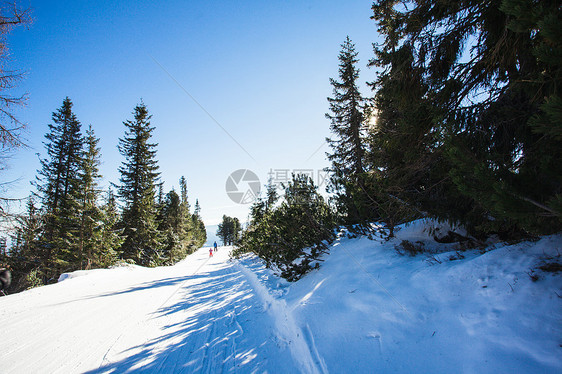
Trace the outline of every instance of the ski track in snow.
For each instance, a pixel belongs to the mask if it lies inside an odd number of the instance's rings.
[[[322,362],[315,347],[311,333],[307,343],[303,333],[295,321],[284,300],[275,299],[261,283],[256,275],[237,261],[236,262],[237,268],[244,274],[255,291],[257,295],[261,298],[265,308],[274,320],[278,338],[287,343],[293,357],[299,364],[301,372],[306,373],[328,373],[324,365],[318,366],[317,362]],[[316,360],[312,354],[311,349],[316,357]]]
[[[2,334],[0,342],[0,373],[119,373],[128,372],[175,373],[244,373],[248,372],[319,373],[302,334],[284,307],[270,296],[254,274],[236,261],[229,261],[227,248],[220,248],[213,258],[208,258],[208,249],[203,248],[174,267],[148,269],[137,267],[85,272],[56,284],[0,298],[0,323]],[[269,313],[264,313],[264,300],[269,304]]]

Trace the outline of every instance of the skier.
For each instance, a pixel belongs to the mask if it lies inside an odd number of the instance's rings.
[[[214,245],[214,251],[217,251],[217,243],[215,240]]]
[[[209,257],[213,257],[213,248],[210,248],[209,251]]]

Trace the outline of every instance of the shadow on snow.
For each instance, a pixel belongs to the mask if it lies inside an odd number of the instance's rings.
[[[167,303],[149,317],[148,322],[152,319],[159,321],[159,325],[163,325],[161,333],[143,344],[132,347],[121,353],[128,356],[120,361],[104,363],[97,369],[92,370],[86,373],[158,372],[181,373],[262,372],[266,371],[268,350],[280,348],[280,342],[271,342],[270,321],[264,312],[264,309],[241,273],[233,271],[231,267],[220,267],[216,270],[190,276],[165,279],[111,294],[102,295],[102,297],[175,284],[181,287]],[[244,330],[252,331],[251,336],[243,336]]]

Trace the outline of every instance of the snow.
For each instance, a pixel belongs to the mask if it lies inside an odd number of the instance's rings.
[[[207,248],[203,248],[173,267],[147,268],[132,266],[74,272],[61,276],[59,283],[0,298],[0,373],[118,373],[138,371],[160,373],[387,373],[499,373],[562,373],[562,283],[560,275],[536,271],[538,282],[531,279],[531,271],[550,259],[560,260],[562,235],[555,235],[513,245],[494,243],[484,250],[463,251],[464,258],[458,258],[455,244],[436,244],[427,233],[434,222],[417,221],[400,227],[392,241],[340,237],[331,247],[319,268],[293,284],[279,278],[251,255],[235,261],[228,258],[230,248],[221,246],[211,259]],[[433,253],[413,257],[399,255],[394,248],[401,240],[420,241]]]

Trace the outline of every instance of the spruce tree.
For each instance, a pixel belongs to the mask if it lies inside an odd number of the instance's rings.
[[[24,214],[17,216],[15,229],[12,235],[12,247],[7,261],[12,269],[13,283],[12,290],[18,292],[26,288],[29,285],[21,284],[26,275],[35,269],[40,269],[44,276],[42,267],[44,259],[40,250],[40,237],[43,226],[43,222],[41,212],[36,206],[32,196],[27,201],[26,206],[26,210]]]
[[[53,123],[49,125],[49,131],[46,135],[47,158],[41,160],[42,169],[38,171],[36,185],[41,201],[45,219],[44,229],[41,241],[41,249],[48,276],[54,276],[63,271],[72,269],[78,262],[79,255],[78,250],[80,219],[80,175],[83,165],[83,139],[80,122],[72,111],[72,102],[68,97],[64,100],[60,109],[53,113],[52,118]]]
[[[235,217],[231,217],[223,215],[222,222],[218,226],[217,232],[217,236],[221,239],[224,245],[233,245],[237,243],[240,237],[241,226],[239,219]]]
[[[35,267],[40,265],[42,260],[38,248],[40,236],[42,229],[42,217],[40,211],[36,206],[33,197],[29,197],[26,204],[26,210],[24,214],[17,217],[16,222],[15,237],[15,244],[12,251],[12,258],[24,269]]]
[[[181,203],[183,208],[185,212],[189,213],[190,209],[190,206],[188,200],[188,196],[187,183],[186,179],[183,175],[179,180],[180,185]]]
[[[230,227],[229,226],[230,217],[223,215],[221,223],[219,223],[216,234],[222,241],[224,246],[228,245],[228,240]]]
[[[95,258],[95,264],[100,267],[107,267],[113,265],[118,259],[119,255],[117,251],[123,243],[122,230],[119,226],[120,220],[120,216],[117,205],[117,200],[111,188],[109,188],[104,203],[101,208],[101,217],[98,235],[98,239],[96,243],[97,250],[94,254]]]
[[[166,259],[165,264],[173,264],[196,250],[205,242],[206,238],[205,230],[199,215],[200,209],[198,202],[196,204],[196,210],[197,214],[191,215],[189,211],[189,206],[187,192],[187,182],[184,176],[180,178],[180,195],[177,194],[174,189],[167,193],[163,199],[158,228],[162,235],[163,239],[162,256]]]
[[[162,255],[167,259],[166,264],[173,264],[182,254],[182,245],[183,223],[180,205],[180,196],[172,189],[166,196],[163,202],[162,209],[162,219],[160,223],[159,229],[162,233],[164,237],[164,244],[162,250]]]
[[[141,102],[133,110],[133,120],[128,120],[122,123],[126,126],[125,136],[119,140],[119,152],[126,158],[119,170],[121,174],[118,192],[123,203],[122,222],[124,241],[121,247],[123,257],[132,260],[141,265],[154,265],[159,263],[161,259],[159,254],[160,240],[156,224],[156,188],[159,176],[156,155],[156,144],[150,142],[154,128],[150,123],[151,115],[149,115],[145,104]]]
[[[95,135],[94,131],[90,125],[86,132],[85,145],[85,151],[81,173],[80,194],[80,220],[79,243],[79,250],[81,267],[85,266],[89,268],[102,250],[99,245],[100,243],[100,221],[102,217],[102,212],[98,205],[98,199],[101,192],[98,186],[99,181],[101,177],[99,173],[100,159],[100,149],[98,146],[99,140]]]
[[[304,175],[293,175],[292,179],[284,188],[284,201],[276,206],[272,206],[266,211],[262,210],[260,214],[253,219],[243,233],[237,248],[232,252],[235,256],[245,252],[253,252],[265,261],[266,265],[279,271],[280,275],[291,281],[297,280],[308,271],[318,266],[315,261],[327,248],[326,244],[334,239],[334,219],[332,211],[318,192],[317,188],[309,177]],[[228,237],[228,232],[221,232],[228,224],[230,218],[225,216],[219,230],[223,236]]]
[[[394,45],[389,42],[382,48],[375,48],[376,57],[369,64],[380,68],[377,80],[370,84],[375,92],[375,123],[369,128],[367,162],[369,170],[368,179],[369,190],[372,194],[371,202],[376,206],[392,237],[394,225],[430,214],[455,221],[470,209],[471,201],[457,193],[448,175],[451,166],[444,156],[444,150],[440,145],[443,139],[440,129],[435,125],[440,114],[438,107],[433,105],[429,88],[424,76],[424,70],[415,63],[415,52],[411,44]],[[451,209],[452,204],[456,205],[456,209]]]
[[[194,209],[194,213],[192,215],[192,223],[194,242],[195,247],[198,248],[202,246],[205,242],[207,238],[206,230],[205,225],[200,214],[201,208],[197,198]]]
[[[399,52],[409,49],[408,63],[417,78],[400,89],[404,94],[421,86],[425,93],[414,100],[418,106],[431,109],[425,112],[433,126],[424,125],[423,113],[416,115],[413,122],[417,133],[437,140],[428,142],[426,150],[446,160],[427,166],[423,174],[435,173],[434,182],[440,182],[434,196],[442,196],[427,203],[429,214],[442,218],[456,217],[474,232],[487,233],[495,232],[509,235],[549,233],[562,228],[560,207],[562,184],[562,142],[559,121],[561,50],[559,21],[562,11],[556,1],[509,0],[449,2],[419,1],[408,8],[396,6],[397,2],[380,0],[373,3],[373,18],[379,23],[379,31],[386,39],[378,49],[391,58],[378,61],[389,67]],[[407,123],[410,111],[394,110],[395,122]],[[391,114],[390,107],[378,107]],[[424,158],[421,149],[417,153]],[[400,76],[394,75],[396,83]]]
[[[339,61],[339,80],[330,79],[333,89],[333,97],[328,98],[331,113],[327,113],[326,117],[331,121],[331,129],[334,139],[326,139],[332,149],[332,153],[327,155],[332,164],[330,168],[330,190],[335,193],[338,209],[345,215],[345,223],[350,224],[360,223],[374,216],[373,212],[369,210],[364,202],[366,194],[364,180],[365,169],[364,164],[365,151],[364,132],[364,120],[365,100],[360,93],[357,84],[357,80],[359,76],[359,70],[356,66],[358,62],[355,46],[347,36],[338,57]]]
[[[190,207],[188,199],[187,181],[183,175],[179,180],[180,186],[180,225],[179,232],[181,244],[183,249],[182,251],[187,255],[199,248],[196,243],[199,242],[196,237],[195,227],[191,218]]]

